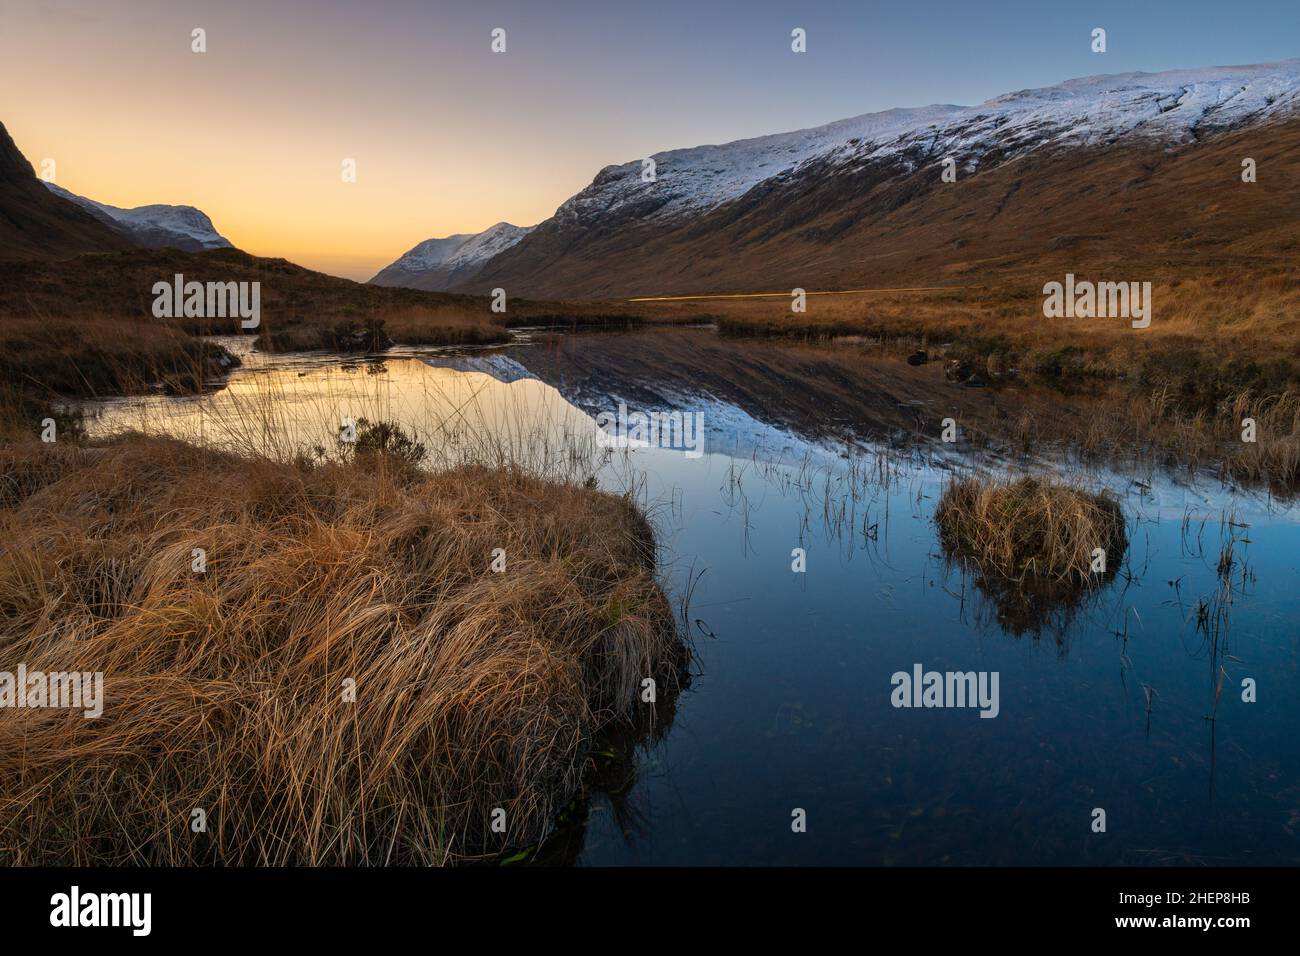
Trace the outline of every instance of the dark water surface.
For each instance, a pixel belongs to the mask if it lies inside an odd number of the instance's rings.
[[[634,393],[644,406],[702,412],[706,426],[703,456],[657,447],[612,455],[596,472],[605,488],[635,491],[658,529],[664,578],[675,602],[686,598],[696,658],[691,686],[665,713],[662,737],[591,783],[597,792],[571,810],[537,859],[585,864],[1275,864],[1300,862],[1300,674],[1300,509],[1204,480],[1188,485],[1165,476],[1089,472],[1083,480],[1116,491],[1128,517],[1129,546],[1119,573],[1097,592],[1027,617],[944,559],[931,518],[951,470],[978,464],[971,455],[890,451],[883,445],[827,446],[774,427],[728,401],[609,378],[602,390],[585,383],[581,394],[533,378],[525,345],[507,352],[396,358],[344,368],[335,358],[252,359],[223,392],[197,400],[149,399],[100,405],[100,428],[149,423],[182,434],[232,431],[220,404],[258,396],[277,408],[276,426],[296,439],[327,433],[341,414],[394,417],[434,443],[458,445],[491,430],[552,457],[555,422],[569,436],[594,432],[593,415]],[[990,720],[972,708],[895,708],[890,676],[918,664],[926,670],[997,672],[1000,712]],[[806,573],[792,572],[791,550],[806,549]],[[1235,560],[1225,576],[1217,566],[1229,541]],[[1257,702],[1242,701],[1242,680],[1255,680]],[[796,808],[806,812],[806,833],[791,831]],[[1106,811],[1106,832],[1092,830],[1096,808]]]

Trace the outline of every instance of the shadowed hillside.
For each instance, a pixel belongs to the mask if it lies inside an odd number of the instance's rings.
[[[4,126],[0,123],[0,259],[24,260],[69,257],[89,252],[108,252],[132,248],[132,244],[113,229],[73,203],[53,194],[36,176],[32,166],[17,148]]]

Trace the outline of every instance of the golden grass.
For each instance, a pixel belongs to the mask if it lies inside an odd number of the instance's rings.
[[[1036,582],[1046,581],[1084,585],[1100,577],[1092,570],[1094,549],[1104,549],[1107,573],[1113,574],[1127,545],[1124,515],[1119,503],[1107,494],[1096,494],[1069,485],[1055,484],[1032,477],[997,480],[966,477],[954,479],[945,488],[935,514],[941,543],[948,554],[974,562],[980,569],[1009,580]]]
[[[384,316],[385,330],[394,343],[409,345],[431,345],[448,344],[465,345],[499,343],[509,340],[503,316],[487,315],[452,306],[408,307],[391,311]]]
[[[1012,371],[1041,373],[1058,378],[1123,379],[1140,387],[1174,386],[1185,397],[1212,401],[1248,386],[1274,393],[1300,380],[1300,366],[1295,347],[1300,338],[1300,270],[1285,262],[1237,272],[1231,280],[1169,274],[1152,274],[1154,314],[1149,329],[1133,329],[1125,319],[1046,319],[1042,314],[1042,282],[1062,277],[1041,269],[1022,278],[934,293],[866,295],[810,299],[807,313],[791,314],[789,300],[735,300],[690,304],[715,318],[721,333],[818,341],[857,337],[887,354],[904,355],[918,348],[930,350],[932,357],[955,358],[970,364],[976,373],[995,380]]]
[[[1167,467],[1216,473],[1223,478],[1265,486],[1283,495],[1300,490],[1300,390],[1287,389],[1275,394],[1262,394],[1246,389],[1221,399],[1211,409],[1191,411],[1181,406],[1173,389],[1161,385],[1140,399],[1112,395],[1101,401],[1086,400],[1080,406],[1092,410],[1084,424],[1058,430],[1055,439],[1059,444],[1076,447],[1087,457],[1103,461],[1129,455]],[[1018,423],[1026,451],[1033,447],[1033,437],[1044,431],[1031,418]]]
[[[172,391],[191,391],[201,386],[205,379],[218,376],[230,359],[224,348],[193,338],[182,330],[151,318],[139,319],[90,313],[69,317],[48,316],[0,319],[0,383],[42,397],[55,394],[77,396],[122,394],[157,385]]]
[[[1237,433],[1228,435],[1226,446],[1230,452],[1225,456],[1226,468],[1233,476],[1263,483],[1279,488],[1295,488],[1300,485],[1300,391],[1288,390],[1280,395],[1259,397],[1244,392],[1232,402],[1228,428]],[[1246,441],[1241,427],[1247,419],[1253,421],[1255,428],[1254,441]]]
[[[653,707],[640,701],[641,680],[653,676],[663,697],[675,688],[686,654],[655,576],[652,531],[627,500],[579,486],[553,483],[510,469],[462,468],[430,475],[382,453],[314,466],[237,458],[169,440],[129,436],[104,446],[24,444],[0,448],[0,670],[103,671],[106,703],[102,718],[54,709],[0,709],[0,861],[9,864],[441,864],[535,842],[579,787],[589,741],[605,727],[653,721]],[[489,831],[490,813],[505,810],[506,835]],[[206,550],[207,572],[192,572],[194,548]],[[506,571],[490,571],[494,548],[506,550]],[[206,811],[207,833],[190,830],[195,809]],[[355,681],[355,704],[343,699],[347,680]]]

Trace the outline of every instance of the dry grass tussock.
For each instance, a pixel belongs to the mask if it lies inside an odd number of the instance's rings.
[[[1113,574],[1128,544],[1122,507],[1112,497],[1061,484],[1054,484],[1033,477],[999,480],[965,477],[954,479],[945,489],[935,514],[943,549],[953,556],[973,562],[982,571],[1010,580],[1032,583],[1048,582],[1083,586],[1100,577],[1092,571],[1093,549],[1105,549],[1108,573]]]
[[[10,445],[0,452],[0,670],[103,671],[105,707],[98,720],[64,709],[0,709],[0,862],[8,864],[442,864],[537,841],[579,787],[589,744],[604,727],[653,720],[652,707],[639,701],[642,678],[656,677],[661,696],[675,689],[687,655],[655,576],[652,530],[627,500],[579,486],[549,482],[514,470],[472,466],[430,475],[384,452],[361,454],[352,463],[294,464],[239,458],[168,440],[127,436],[104,446]],[[509,833],[490,833],[490,813],[503,807]],[[206,810],[207,833],[191,832],[191,813]],[[191,570],[194,548],[207,551],[206,573]],[[506,571],[490,571],[494,548],[505,549]],[[348,679],[355,681],[355,703],[344,700]]]

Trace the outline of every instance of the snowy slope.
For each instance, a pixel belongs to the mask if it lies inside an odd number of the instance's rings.
[[[937,159],[952,155],[968,171],[978,167],[982,158],[995,154],[1002,159],[1046,146],[1106,144],[1123,137],[1143,136],[1173,143],[1186,143],[1214,131],[1282,115],[1300,105],[1300,58],[1271,64],[1087,77],[1044,88],[1010,93],[973,107],[942,105],[869,114],[811,129],[654,154],[656,179],[650,183],[641,182],[642,160],[603,168],[591,185],[559,207],[552,222],[563,226],[633,212],[638,220],[693,216],[740,196],[772,176],[795,174],[812,160],[846,164],[920,154]]]
[[[402,286],[435,290],[444,289],[455,283],[471,278],[486,261],[517,243],[530,232],[532,227],[520,227],[500,221],[479,234],[457,234],[442,238],[432,238],[418,244],[370,280],[374,284]]]
[[[190,251],[232,247],[231,243],[218,233],[207,215],[194,207],[154,204],[125,209],[97,202],[74,194],[47,181],[46,186],[54,193],[77,204],[101,220],[115,226],[139,245],[154,248],[170,247]]]
[[[417,273],[444,265],[447,261],[466,240],[474,238],[476,234],[455,234],[442,238],[431,238],[418,244],[386,268],[397,269],[411,273]]]
[[[469,236],[445,261],[448,266],[454,268],[471,268],[479,265],[519,241],[530,232],[532,227],[518,227],[505,222],[500,222],[478,234]]]

